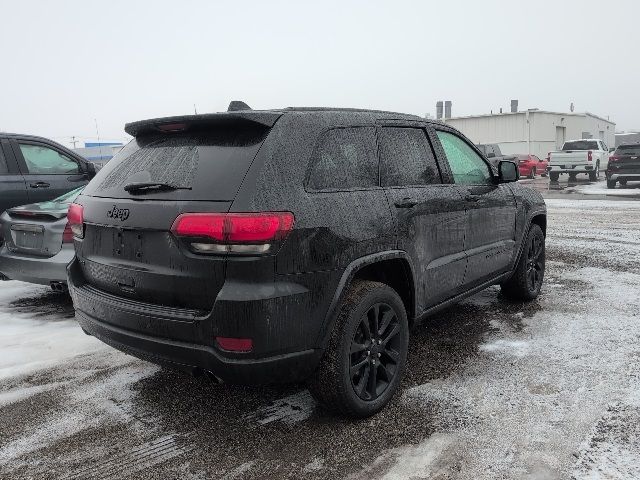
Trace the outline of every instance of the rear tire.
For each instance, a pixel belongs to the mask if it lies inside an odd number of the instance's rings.
[[[382,283],[371,281],[355,281],[342,302],[327,346],[317,370],[309,382],[309,388],[314,397],[325,407],[343,415],[362,418],[373,415],[386,406],[396,391],[405,368],[409,337],[407,316],[403,302],[395,290]]]
[[[559,178],[559,173],[554,172],[550,172],[549,175],[550,181],[553,182],[557,182]]]
[[[536,298],[539,294],[543,283],[545,267],[545,238],[540,226],[536,224],[532,224],[526,237],[519,261],[515,271],[509,280],[501,284],[501,289],[504,295],[515,300],[531,300]]]
[[[616,180],[607,180],[607,188],[610,189],[614,189],[616,185]]]
[[[599,169],[599,164],[596,164],[596,168],[595,171],[593,171],[589,172],[589,180],[592,181],[597,181],[597,180],[599,177],[600,172]]]

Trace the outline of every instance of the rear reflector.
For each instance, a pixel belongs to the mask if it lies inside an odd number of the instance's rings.
[[[252,339],[248,338],[238,338],[220,337],[216,337],[216,341],[218,345],[222,350],[236,352],[251,352],[253,345]]]
[[[283,240],[293,228],[294,216],[289,212],[262,212],[257,213],[187,213],[179,215],[174,222],[172,230],[177,236],[206,238],[220,244],[261,244],[269,242]]]
[[[83,207],[83,206],[78,204],[72,203],[69,207],[67,215],[68,225],[73,233],[74,236],[78,238],[83,238],[84,234]]]

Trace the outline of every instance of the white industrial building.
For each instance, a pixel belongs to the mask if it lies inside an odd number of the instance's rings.
[[[443,121],[458,129],[476,144],[495,143],[499,144],[503,154],[524,154],[528,153],[536,155],[540,158],[546,157],[548,152],[560,149],[565,141],[584,138],[595,138],[603,140],[610,147],[615,146],[615,123],[609,120],[590,113],[562,113],[531,109],[527,111],[445,118]]]

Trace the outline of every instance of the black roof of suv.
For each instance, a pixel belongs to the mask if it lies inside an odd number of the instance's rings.
[[[257,111],[238,110],[216,114],[179,116],[128,123],[125,130],[136,137],[94,177],[68,214],[75,233],[76,259],[69,267],[69,283],[79,323],[85,331],[126,352],[195,373],[206,372],[225,381],[250,384],[308,379],[312,392],[326,405],[351,416],[371,415],[383,407],[393,395],[405,365],[410,324],[485,287],[500,282],[505,294],[526,300],[536,297],[543,281],[546,210],[541,195],[516,183],[517,166],[504,161],[495,170],[470,141],[450,126],[411,115],[367,110],[308,108]]]

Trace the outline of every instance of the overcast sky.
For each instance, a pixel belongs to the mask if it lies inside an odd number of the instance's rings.
[[[88,140],[96,137],[95,120],[102,139],[125,139],[123,123],[145,118],[193,112],[195,103],[198,113],[225,110],[231,99],[242,99],[254,108],[297,106],[362,107],[434,115],[436,100],[452,100],[454,116],[509,109],[510,99],[520,99],[520,109],[535,108],[567,112],[572,101],[578,112],[587,111],[615,120],[618,130],[640,129],[640,64],[637,52],[640,45],[640,0],[564,0],[334,1],[130,1],[0,1],[0,44],[4,53],[0,81],[0,130],[43,135],[67,144],[72,135]]]

